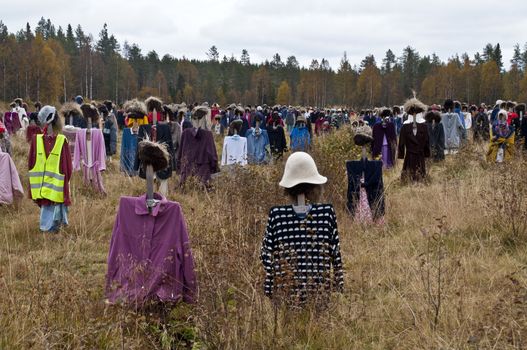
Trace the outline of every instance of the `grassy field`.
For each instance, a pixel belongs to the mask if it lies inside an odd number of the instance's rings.
[[[16,207],[0,207],[0,349],[381,349],[526,349],[527,344],[527,164],[519,154],[512,165],[497,166],[483,162],[483,147],[471,145],[464,151],[440,164],[430,166],[430,180],[425,184],[402,186],[399,180],[401,161],[395,170],[385,173],[387,211],[385,227],[364,226],[353,221],[345,209],[347,183],[344,162],[359,154],[352,146],[350,132],[342,131],[317,143],[313,152],[321,173],[329,178],[323,197],[336,206],[345,271],[345,292],[333,295],[327,307],[292,311],[273,304],[262,294],[263,269],[259,260],[259,251],[269,207],[288,202],[277,184],[282,173],[283,163],[261,168],[252,167],[232,175],[223,175],[215,183],[215,191],[206,193],[191,185],[176,191],[172,178],[170,198],[181,203],[187,220],[199,281],[199,300],[197,305],[142,311],[106,305],[104,299],[106,260],[119,195],[141,195],[146,189],[142,179],[125,177],[119,173],[117,160],[110,164],[104,179],[109,196],[102,197],[83,187],[78,172],[71,183],[73,204],[70,210],[70,226],[57,235],[41,234],[38,229],[38,207],[26,198]],[[27,146],[23,140],[15,140],[14,157],[23,181],[27,185]]]

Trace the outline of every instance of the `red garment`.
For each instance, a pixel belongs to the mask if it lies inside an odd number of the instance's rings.
[[[34,124],[31,124],[27,127],[26,132],[26,140],[29,144],[33,138],[33,136],[38,134],[42,134],[42,130],[38,125]]]
[[[217,116],[220,112],[219,108],[215,107],[212,107],[211,112],[211,121],[214,122],[215,120],[216,114]]]
[[[162,112],[157,111],[157,121],[163,121],[165,120],[164,115]],[[151,112],[149,112],[147,118],[148,116],[148,120],[149,124],[153,124],[153,113]]]
[[[273,124],[273,120],[272,116],[268,116],[270,117],[267,117],[266,122],[267,125],[271,125]],[[285,127],[285,126],[284,122],[282,118],[280,118],[279,121],[279,125],[283,127]]]
[[[72,161],[67,139],[66,139],[61,150],[60,167],[60,172],[65,176],[64,181],[64,205],[70,206],[71,202],[69,192],[69,183],[72,173]],[[31,142],[28,160],[28,169],[32,169],[35,165],[36,161],[36,135],[34,135]],[[44,146],[47,157],[55,145],[56,135],[48,136],[50,135],[44,135]],[[46,206],[60,204],[46,199],[39,199],[35,201],[39,206]],[[31,189],[29,186],[29,197],[31,200]]]
[[[2,121],[0,119],[0,133],[4,133],[6,130],[6,128]]]
[[[513,120],[519,117],[517,113],[513,112],[509,112],[508,115],[507,120],[507,124],[510,126],[512,124]]]

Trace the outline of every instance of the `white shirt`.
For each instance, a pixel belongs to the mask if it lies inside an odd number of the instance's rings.
[[[23,107],[20,107],[16,106],[18,107],[13,108],[12,112],[14,112],[18,114],[19,122],[20,120],[21,130],[23,131],[27,130],[26,129],[29,124],[29,120],[27,116],[27,113]]]
[[[472,117],[471,113],[464,113],[465,127],[467,130],[471,128],[472,124]]]
[[[238,135],[225,137],[223,147],[222,158],[221,165],[230,165],[232,164],[247,165],[247,139]]]

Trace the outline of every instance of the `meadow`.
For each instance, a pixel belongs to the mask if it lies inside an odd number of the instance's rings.
[[[393,170],[384,172],[387,205],[386,224],[382,226],[357,224],[346,210],[347,181],[344,161],[357,158],[360,152],[353,146],[351,130],[345,129],[315,142],[312,153],[322,174],[330,178],[322,195],[336,207],[345,273],[345,291],[332,295],[325,307],[309,306],[302,310],[292,310],[274,303],[263,295],[263,269],[258,256],[270,206],[289,202],[278,185],[283,169],[283,160],[264,167],[251,167],[217,177],[212,191],[205,192],[193,183],[176,189],[176,178],[171,178],[169,198],[181,203],[187,221],[199,283],[198,302],[194,305],[176,305],[139,310],[105,304],[104,291],[107,253],[120,195],[140,195],[145,192],[145,181],[120,174],[118,159],[108,164],[104,179],[108,195],[104,197],[83,186],[80,174],[75,172],[71,185],[73,204],[70,209],[70,225],[57,234],[43,234],[38,231],[39,208],[26,197],[15,206],[0,208],[0,349],[392,349],[527,349],[527,163],[519,151],[511,164],[494,165],[484,162],[485,145],[468,144],[459,154],[447,157],[445,163],[429,164],[429,180],[424,184],[402,185],[399,178],[402,161]],[[14,159],[26,188],[28,146],[22,138],[14,139]]]

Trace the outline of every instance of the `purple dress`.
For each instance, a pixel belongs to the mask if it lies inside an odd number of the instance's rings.
[[[194,270],[194,264],[185,221],[180,204],[170,201],[157,193],[155,197],[160,200],[150,215],[146,206],[146,195],[139,197],[121,197],[118,211],[113,229],[108,258],[108,268],[106,284],[106,295],[110,303],[123,302],[141,305],[150,300],[169,302],[185,301],[190,303],[194,302],[197,285]]]
[[[393,166],[393,161],[391,151],[385,134],[384,136],[382,148],[382,156],[383,166],[387,169],[392,168]]]

